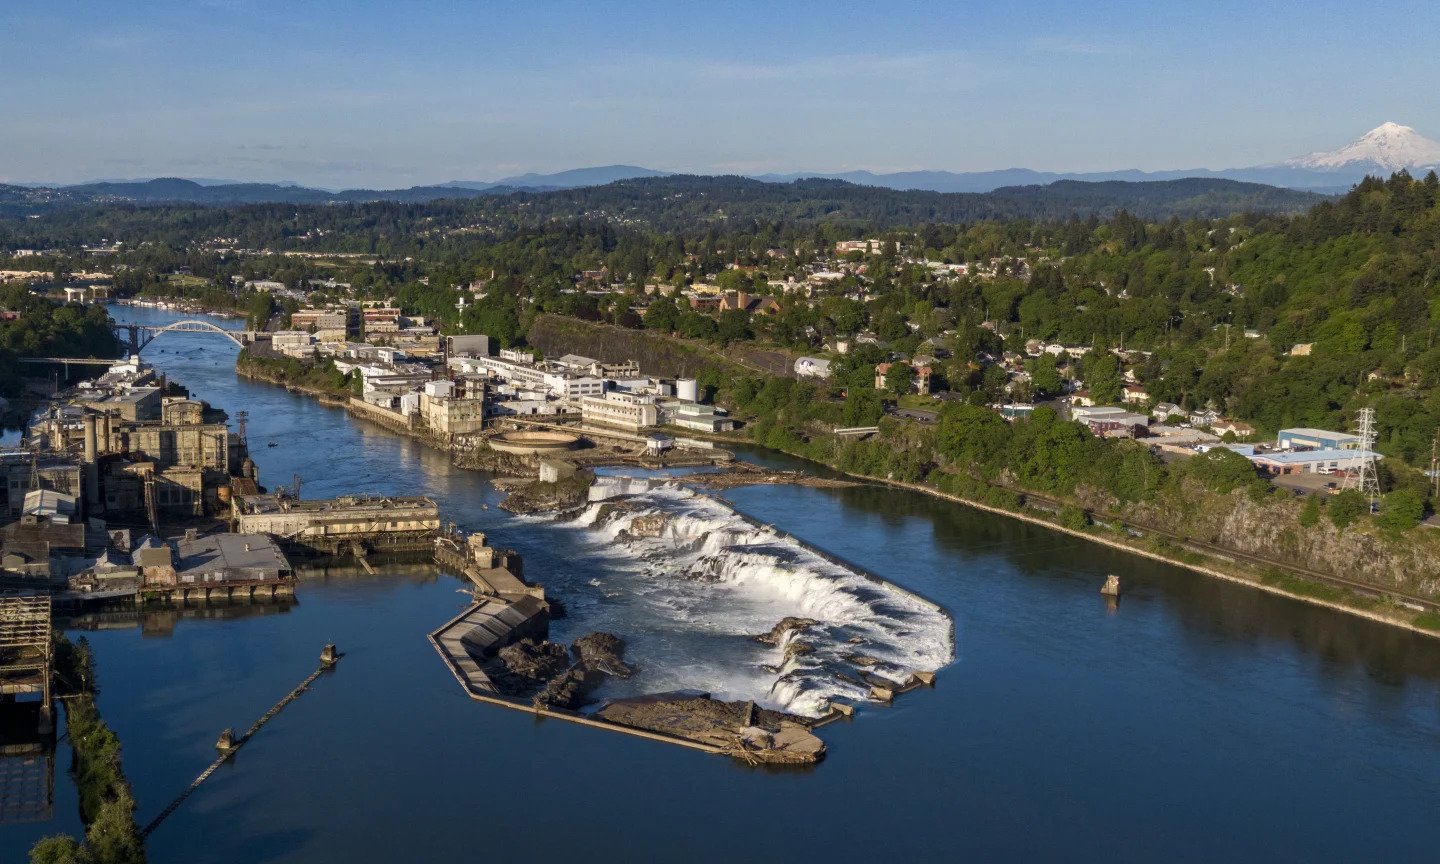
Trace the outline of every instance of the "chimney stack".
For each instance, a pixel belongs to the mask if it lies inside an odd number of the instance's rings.
[[[97,420],[96,415],[87,411],[84,415],[82,420],[84,433],[84,458],[87,463],[95,462],[98,454],[97,433]]]

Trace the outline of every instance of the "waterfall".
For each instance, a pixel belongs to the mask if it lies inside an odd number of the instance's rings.
[[[906,591],[842,563],[767,526],[755,524],[724,503],[663,479],[612,477],[599,477],[591,490],[589,506],[568,521],[629,578],[607,590],[642,595],[649,614],[665,618],[666,637],[658,641],[684,668],[665,677],[665,684],[710,690],[723,698],[745,698],[799,714],[818,716],[832,698],[864,699],[871,689],[863,675],[901,685],[917,670],[936,670],[953,658],[952,622],[944,612]],[[773,648],[752,639],[788,616],[818,622],[805,630],[787,632]],[[685,649],[686,632],[708,645],[726,645],[723,658]]]

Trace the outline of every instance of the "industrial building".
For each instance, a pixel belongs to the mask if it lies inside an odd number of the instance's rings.
[[[1093,433],[1101,437],[1118,437],[1133,438],[1145,435],[1150,422],[1149,416],[1129,412],[1122,408],[1101,406],[1097,407],[1076,406],[1071,408],[1071,415],[1073,420],[1086,426]]]
[[[1342,432],[1336,432],[1312,428],[1298,427],[1280,430],[1277,436],[1276,447],[1282,449],[1290,449],[1305,448],[1319,450],[1329,449],[1338,450],[1354,450],[1361,446],[1360,436]]]
[[[332,553],[343,551],[429,549],[441,525],[438,505],[431,499],[420,497],[370,496],[346,496],[324,500],[303,500],[275,494],[236,495],[232,499],[232,516],[236,531],[243,534],[270,534],[279,537],[292,546],[312,551]]]
[[[587,424],[610,426],[635,432],[659,424],[659,409],[652,397],[613,392],[603,396],[585,397],[580,400],[582,421]]]
[[[1249,457],[1254,464],[1271,474],[1282,475],[1305,473],[1341,473],[1359,469],[1361,463],[1368,459],[1376,460],[1383,458],[1380,454],[1365,450],[1328,448],[1315,450],[1284,450],[1255,453]]]
[[[725,411],[714,406],[688,402],[671,402],[661,404],[661,421],[665,424],[693,430],[715,433],[731,431],[734,427],[734,422]]]

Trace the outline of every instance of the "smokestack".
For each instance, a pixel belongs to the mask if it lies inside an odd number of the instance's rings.
[[[87,412],[83,417],[84,443],[84,458],[87,463],[95,462],[98,454],[97,435],[97,419],[95,415]]]
[[[85,463],[80,467],[83,473],[85,514],[87,518],[98,515],[101,505],[101,499],[99,483],[99,474],[97,438],[97,418],[95,414],[88,412],[83,415],[82,422],[84,434],[84,455]]]

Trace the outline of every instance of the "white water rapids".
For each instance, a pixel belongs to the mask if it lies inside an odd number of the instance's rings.
[[[555,523],[582,532],[585,544],[606,560],[608,575],[590,581],[580,596],[563,595],[578,632],[609,627],[628,642],[639,673],[633,681],[616,684],[628,693],[687,688],[705,690],[722,699],[753,699],[760,704],[814,717],[824,712],[830,699],[864,700],[871,690],[863,675],[902,685],[914,671],[939,669],[953,658],[952,620],[931,603],[831,559],[796,540],[751,522],[722,502],[668,481],[600,476],[592,488],[588,507]],[[787,617],[810,618],[819,624],[787,635],[775,648],[753,640]]]

